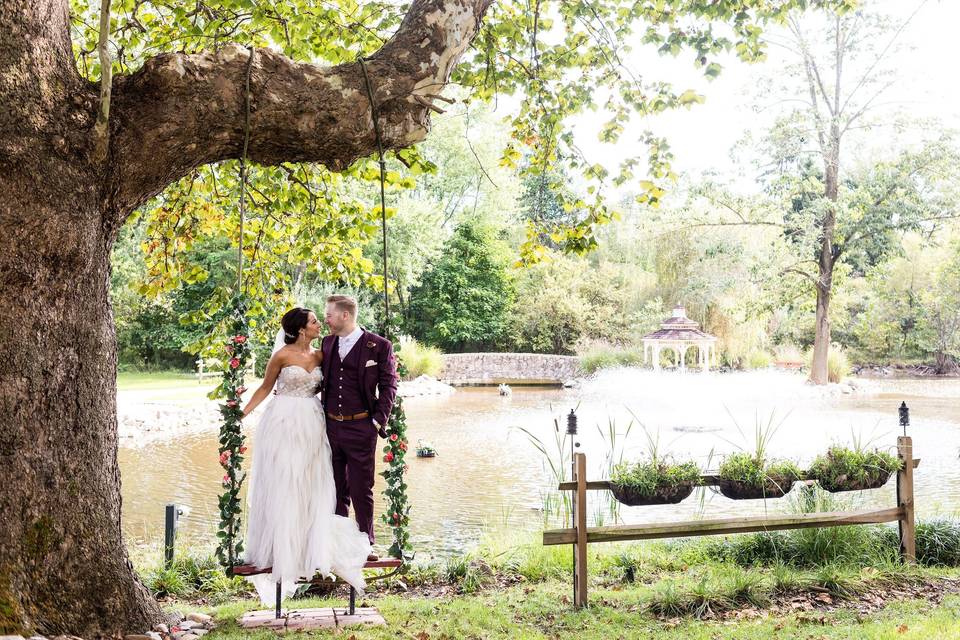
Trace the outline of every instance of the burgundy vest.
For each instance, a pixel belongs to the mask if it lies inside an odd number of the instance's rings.
[[[339,344],[336,340],[332,349],[329,375],[326,381],[326,410],[331,413],[339,415],[355,415],[369,410],[364,404],[361,389],[361,367],[360,358],[361,350],[359,341],[355,344],[344,360],[341,360],[339,353]]]

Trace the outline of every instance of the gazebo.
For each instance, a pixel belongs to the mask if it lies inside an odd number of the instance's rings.
[[[648,350],[655,370],[660,370],[660,354],[663,349],[673,350],[675,364],[681,371],[685,370],[685,353],[692,347],[696,347],[698,351],[698,362],[703,371],[707,371],[716,353],[716,338],[699,330],[699,324],[686,317],[685,308],[678,305],[673,310],[672,316],[663,321],[660,329],[643,337],[644,360],[647,361]]]

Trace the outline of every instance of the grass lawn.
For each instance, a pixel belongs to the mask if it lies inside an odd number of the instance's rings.
[[[171,371],[161,372],[120,372],[117,377],[117,384],[118,390],[138,390],[191,387],[213,387],[219,378],[209,377],[204,379],[203,384],[199,383],[195,374],[187,372]]]
[[[414,638],[421,640],[429,638],[566,638],[606,640],[613,638],[681,638],[693,640],[840,639],[960,639],[960,595],[947,596],[937,607],[924,599],[892,602],[880,610],[864,615],[854,609],[766,615],[755,610],[739,619],[707,621],[690,618],[658,619],[643,609],[648,589],[641,585],[611,589],[594,589],[589,609],[573,613],[569,604],[570,585],[553,580],[535,585],[521,584],[501,590],[489,590],[475,594],[430,598],[402,595],[390,595],[370,598],[368,604],[378,607],[389,624],[384,628],[349,628],[342,637],[361,639]],[[212,640],[232,640],[274,637],[271,631],[249,631],[240,628],[235,620],[246,611],[266,608],[256,602],[245,600],[204,609],[215,616],[219,627],[207,636]],[[299,600],[290,602],[293,608],[345,606],[344,598]],[[312,635],[335,635],[331,632],[312,631]]]

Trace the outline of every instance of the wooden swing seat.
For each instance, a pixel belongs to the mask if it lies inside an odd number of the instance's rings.
[[[366,581],[373,582],[391,577],[397,573],[404,564],[402,559],[388,557],[373,561],[368,561],[364,564],[363,569],[393,569],[387,573],[371,577]],[[233,567],[233,575],[246,577],[272,572],[272,567],[263,568],[248,564],[241,564]],[[334,584],[342,582],[338,577],[334,582],[322,577],[315,576],[311,578],[302,578],[296,582],[300,584]],[[281,584],[278,580],[277,587],[275,613],[276,620],[281,618]],[[356,589],[350,585],[349,615],[355,615],[356,609]]]

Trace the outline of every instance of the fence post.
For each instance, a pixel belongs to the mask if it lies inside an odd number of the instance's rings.
[[[903,561],[911,564],[916,562],[915,535],[915,514],[913,481],[914,463],[912,452],[912,438],[908,436],[898,436],[898,457],[903,465],[897,475],[897,499],[898,505],[902,510],[902,518],[899,523],[900,543],[900,553]]]
[[[174,555],[174,549],[178,511],[177,505],[169,502],[165,507],[165,523],[164,556],[164,568],[168,569],[172,566]]]
[[[575,526],[577,541],[574,546],[574,608],[582,608],[587,606],[587,541],[586,518],[586,470],[585,453],[575,453],[575,480],[577,484],[574,511]]]

